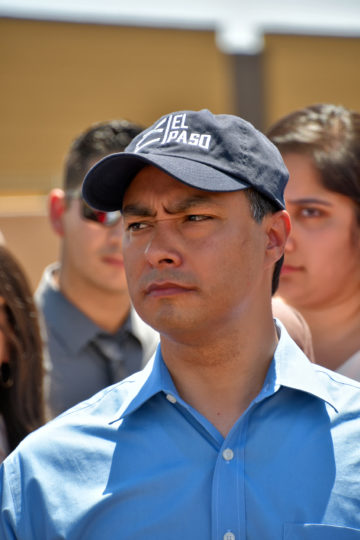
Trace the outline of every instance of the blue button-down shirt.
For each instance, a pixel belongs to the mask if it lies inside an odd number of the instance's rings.
[[[281,338],[261,391],[224,439],[211,423],[180,398],[158,350],[154,359],[139,373],[103,391],[65,413],[25,439],[5,461],[1,473],[2,515],[0,525],[0,539],[83,540],[117,539],[126,540],[301,540],[360,540],[360,384],[310,363],[281,326]]]

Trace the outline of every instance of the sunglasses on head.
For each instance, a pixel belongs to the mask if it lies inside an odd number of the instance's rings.
[[[80,192],[76,192],[72,193],[68,193],[67,196],[70,200],[75,198],[80,201],[80,209],[81,215],[84,219],[98,223],[107,227],[110,227],[115,225],[120,221],[121,217],[121,212],[119,211],[105,212],[96,210],[90,207],[82,198]]]

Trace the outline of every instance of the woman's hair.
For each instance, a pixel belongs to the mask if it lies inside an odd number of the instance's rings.
[[[4,332],[9,348],[9,376],[12,383],[0,387],[0,412],[3,416],[6,426],[10,450],[13,450],[26,435],[43,424],[45,420],[43,390],[43,350],[37,312],[27,278],[18,262],[5,246],[0,246],[0,295],[4,300],[4,310],[8,323],[5,328],[0,328]]]
[[[322,184],[327,189],[351,198],[355,204],[357,221],[360,226],[360,114],[344,107],[328,104],[317,104],[296,111],[284,117],[270,127],[267,133],[268,138],[275,144],[282,154],[293,153],[309,156],[319,173]]]

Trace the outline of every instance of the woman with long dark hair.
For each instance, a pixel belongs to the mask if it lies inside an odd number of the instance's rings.
[[[44,423],[45,419],[43,391],[43,377],[42,342],[39,329],[38,316],[26,275],[15,258],[5,246],[0,246],[0,462],[10,453],[25,436]]]
[[[285,191],[286,204],[292,220],[292,230],[286,246],[284,263],[280,279],[279,294],[305,317],[311,329],[316,362],[354,378],[360,379],[360,114],[344,107],[327,104],[318,104],[294,112],[281,119],[269,129],[267,135],[280,151],[290,174],[290,179]]]

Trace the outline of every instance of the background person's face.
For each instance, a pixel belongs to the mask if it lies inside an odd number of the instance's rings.
[[[238,324],[239,319],[254,301],[263,299],[264,294],[270,295],[271,276],[265,285],[264,267],[271,267],[268,276],[272,275],[272,263],[266,257],[264,225],[255,223],[251,216],[247,199],[243,192],[223,193],[206,192],[185,185],[153,167],[147,167],[137,175],[126,192],[123,205],[124,221],[124,255],[130,293],[136,309],[144,320],[164,334],[180,336],[182,332],[199,340],[201,335],[205,338],[232,322]]]
[[[84,219],[81,215],[80,200],[76,199],[70,201],[69,206],[64,213],[63,218],[64,235],[63,250],[63,263],[72,282],[81,279],[89,286],[105,292],[120,293],[127,290],[126,280],[121,249],[122,226],[121,221],[112,227],[106,227],[96,222]]]
[[[331,305],[359,291],[360,273],[360,246],[359,229],[357,225],[353,202],[349,198],[325,189],[321,183],[319,174],[309,157],[293,153],[287,153],[283,157],[290,174],[290,179],[285,191],[286,206],[291,218],[292,230],[285,249],[285,259],[280,280],[279,294],[291,304],[300,309]]]

